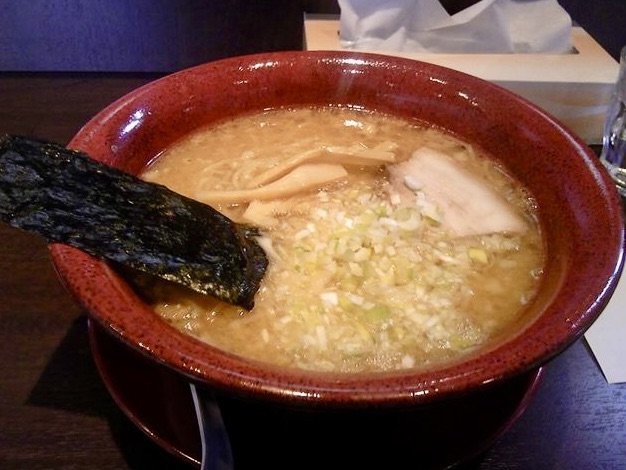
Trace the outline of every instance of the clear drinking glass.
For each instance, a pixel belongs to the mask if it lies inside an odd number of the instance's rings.
[[[604,125],[603,142],[603,146],[600,159],[609,172],[620,194],[626,197],[626,45],[621,49],[620,58],[620,64],[618,78],[614,89]]]

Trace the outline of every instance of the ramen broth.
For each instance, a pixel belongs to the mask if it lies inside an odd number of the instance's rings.
[[[147,180],[160,183],[181,194],[207,202],[234,220],[260,226],[270,263],[251,312],[170,284],[144,280],[141,287],[158,314],[180,330],[233,353],[260,361],[310,370],[353,372],[391,370],[430,366],[475,349],[521,318],[526,304],[535,296],[543,266],[543,246],[531,196],[495,162],[470,146],[441,131],[387,115],[346,108],[329,107],[272,110],[238,118],[198,130],[159,155],[142,176]],[[523,230],[484,228],[485,233],[457,234],[445,223],[444,204],[429,195],[419,179],[427,172],[393,178],[402,164],[410,161],[420,148],[444,158],[494,194],[523,225]],[[316,182],[307,187],[307,177],[292,184],[273,184],[298,168]],[[464,217],[491,219],[469,213]]]

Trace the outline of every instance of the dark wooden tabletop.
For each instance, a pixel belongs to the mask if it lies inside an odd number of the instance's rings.
[[[88,341],[86,315],[60,285],[50,262],[45,240],[0,223],[0,469],[138,469],[157,468],[182,469],[191,467],[164,450],[135,426],[115,405],[95,368]],[[546,366],[536,392],[524,413],[492,447],[475,459],[463,465],[462,469],[626,469],[626,384],[608,385],[583,338],[565,352]],[[12,74],[0,74],[0,133],[27,134],[66,143],[89,118],[108,103],[157,76],[144,74]]]

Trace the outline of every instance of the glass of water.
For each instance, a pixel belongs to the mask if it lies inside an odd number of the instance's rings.
[[[626,45],[621,49],[619,73],[609,106],[604,125],[602,153],[600,159],[609,172],[619,192],[622,196],[626,197]]]

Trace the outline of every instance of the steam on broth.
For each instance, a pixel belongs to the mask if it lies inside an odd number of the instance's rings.
[[[530,195],[493,160],[442,131],[387,115],[345,108],[328,107],[272,110],[238,118],[196,131],[159,155],[142,177],[209,204],[238,222],[246,222],[262,227],[270,263],[251,312],[172,285],[145,280],[141,287],[159,314],[177,328],[221,348],[257,360],[304,369],[348,372],[389,370],[427,366],[458,356],[483,344],[521,316],[525,304],[534,297],[543,267],[543,246]]]

